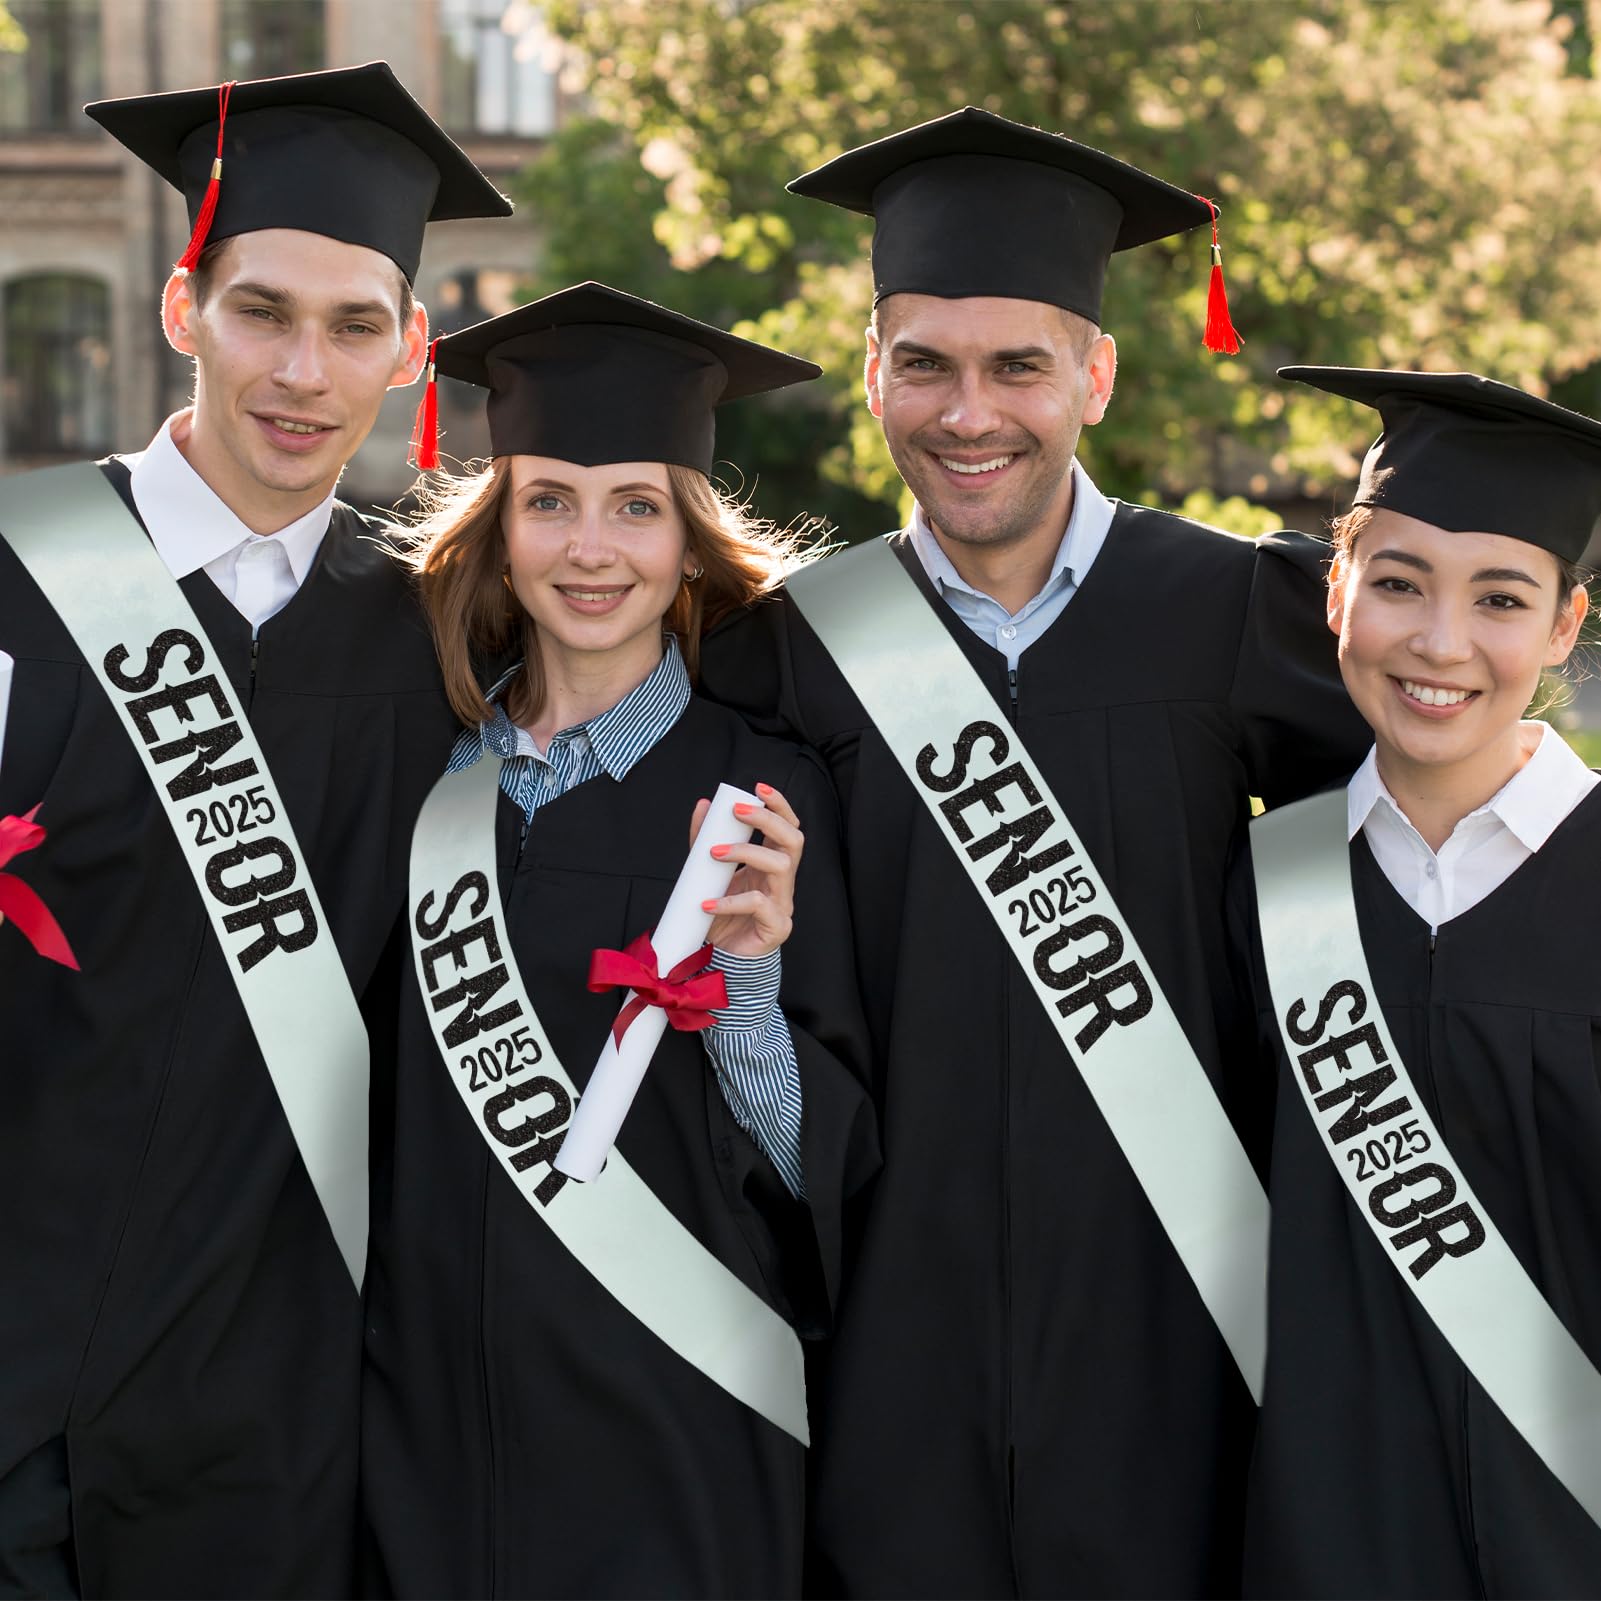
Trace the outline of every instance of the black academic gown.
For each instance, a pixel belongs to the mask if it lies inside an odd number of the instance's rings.
[[[1253,1405],[1227,1350],[1081,1079],[965,874],[813,633],[788,601],[759,607],[706,641],[702,671],[708,693],[775,714],[825,755],[841,793],[861,983],[873,1039],[885,1171],[855,1222],[854,1257],[830,1362],[814,1390],[812,1588],[852,1596],[1176,1596],[1234,1591]],[[903,534],[894,548],[1030,750],[1108,884],[1226,1107],[1241,1122],[1240,1062],[1220,1043],[1219,998],[1233,996],[1223,944],[1225,865],[1253,793],[1281,801],[1352,769],[1368,739],[1341,689],[1322,608],[1322,546],[1295,534],[1249,543],[1157,511],[1122,505],[1081,589],[1008,680],[1007,663],[939,602]]]
[[[29,1588],[12,1570],[23,1549],[64,1538],[61,1474],[70,1480],[70,1551],[55,1554],[88,1595],[335,1596],[353,1585],[361,1319],[359,1302],[295,1146],[190,873],[126,733],[65,628],[4,542],[0,540],[0,641],[17,659],[0,783],[0,813],[38,808],[48,841],[10,864],[54,910],[82,965],[78,973],[42,960],[9,928],[0,935],[0,1517],[0,1594]],[[283,611],[263,625],[253,657],[250,626],[201,571],[180,583],[250,717],[303,850],[356,995],[369,997],[401,905],[410,824],[454,736],[428,637],[400,570],[370,542],[371,525],[338,505],[311,574]],[[132,509],[128,469],[115,458],[101,467]]]
[[[1252,1468],[1247,1532],[1246,1593],[1274,1597],[1593,1597],[1601,1594],[1601,1532],[1483,1392],[1406,1286],[1336,1172],[1283,1057],[1257,939],[1253,937],[1263,1059],[1280,1063],[1273,1152],[1269,1356],[1259,1444]],[[1509,1247],[1592,1362],[1601,1364],[1601,945],[1601,791],[1593,791],[1538,852],[1483,901],[1439,927],[1437,938],[1388,882],[1361,835],[1351,845],[1356,907],[1366,958],[1389,1029],[1426,1110]]]
[[[387,1582],[399,1596],[785,1596],[799,1593],[804,1495],[803,1448],[683,1360],[608,1295],[553,1234],[495,1160],[448,1077],[413,981],[403,1001],[391,1198],[375,1216],[363,1429],[364,1500]],[[840,1206],[877,1168],[877,1140],[862,1077],[866,1035],[855,990],[833,795],[819,766],[790,746],[756,736],[733,714],[693,698],[681,719],[619,782],[600,775],[537,810],[522,845],[522,812],[502,794],[496,821],[500,884],[510,941],[531,1000],[568,1075],[583,1089],[622,999],[585,988],[592,950],[619,949],[656,923],[684,860],[691,809],[720,782],[775,784],[794,805],[806,834],[792,939],[784,946],[782,997],[801,1071],[807,1206],[790,1199],[775,1170],[728,1112],[697,1034],[667,1031],[619,1135],[618,1148],[654,1193],[718,1260],[807,1335],[823,1327],[837,1282]]]

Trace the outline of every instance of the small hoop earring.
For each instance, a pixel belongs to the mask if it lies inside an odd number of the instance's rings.
[[[509,576],[509,569],[503,569],[502,576],[503,584],[508,592],[515,596],[515,590]]]
[[[698,562],[694,571],[686,574],[684,580],[686,584],[693,583],[698,580],[704,575],[705,567],[703,563]]]

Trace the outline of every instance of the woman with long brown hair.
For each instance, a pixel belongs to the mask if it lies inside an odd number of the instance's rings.
[[[487,386],[493,464],[444,495],[408,546],[463,734],[413,841],[409,922],[416,976],[402,1000],[392,1157],[375,1193],[364,1427],[365,1501],[385,1582],[399,1595],[791,1594],[799,1590],[805,1409],[798,1337],[821,1329],[837,1282],[839,1211],[877,1163],[831,793],[816,761],[693,694],[701,630],[776,586],[796,551],[710,483],[715,406],[816,375],[812,366],[598,285],[583,285],[439,341],[437,370]],[[659,1006],[671,1021],[599,1177],[580,1184],[559,1165],[573,1106],[610,1037],[620,1050],[643,1004]],[[755,792],[736,813],[759,837],[708,848],[735,872],[726,894],[705,899],[708,949],[671,967],[650,941],[718,783]],[[521,659],[486,698],[474,665],[511,654]]]

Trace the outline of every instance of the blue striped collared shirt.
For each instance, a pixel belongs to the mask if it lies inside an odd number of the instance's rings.
[[[619,782],[670,731],[686,708],[691,694],[690,680],[676,642],[669,638],[660,664],[649,677],[614,706],[587,722],[556,732],[542,754],[530,735],[511,721],[499,700],[492,700],[494,716],[477,729],[464,730],[451,753],[447,771],[464,771],[487,753],[501,758],[500,786],[532,826],[537,809],[584,782],[604,776]],[[805,1196],[800,1147],[801,1091],[793,1040],[778,1001],[781,973],[780,952],[752,959],[714,950],[711,966],[724,974],[730,1003],[701,1034],[720,1089],[735,1119],[769,1156],[792,1195]]]

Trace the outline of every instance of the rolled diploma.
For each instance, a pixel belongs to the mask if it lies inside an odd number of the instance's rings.
[[[580,1097],[554,1164],[555,1170],[586,1183],[595,1180],[605,1162],[668,1023],[664,1009],[647,1005],[626,1029],[620,1047],[610,1033],[588,1084]],[[712,858],[709,848],[718,844],[739,844],[749,840],[755,830],[733,814],[735,804],[763,805],[758,796],[721,783],[651,939],[659,973],[664,974],[705,944],[713,916],[702,909],[702,901],[723,897],[739,864]],[[621,1005],[626,1008],[637,992],[628,990]]]
[[[6,725],[13,681],[14,658],[4,650],[0,650],[0,758],[3,758],[5,739]]]

